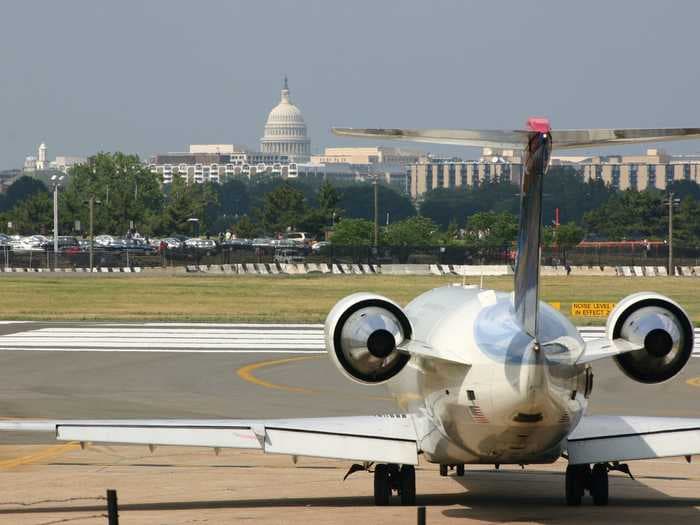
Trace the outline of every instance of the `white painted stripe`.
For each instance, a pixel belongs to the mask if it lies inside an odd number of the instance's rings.
[[[194,353],[217,354],[227,353],[238,354],[326,354],[325,350],[278,349],[214,349],[204,348],[195,350],[189,349],[170,349],[148,348],[132,348],[119,350],[120,353]],[[39,348],[25,347],[0,347],[0,350],[5,351],[62,352],[115,352],[114,348],[57,348],[43,347]]]
[[[312,342],[270,341],[256,339],[222,342],[209,342],[203,344],[197,340],[172,342],[164,341],[163,346],[175,348],[233,348],[237,347],[252,348],[324,348],[323,343]],[[151,342],[145,345],[143,341],[135,340],[121,340],[109,341],[99,340],[67,339],[59,342],[50,340],[30,340],[14,338],[2,339],[2,346],[46,347],[51,346],[109,348],[133,348],[153,346],[157,343]]]
[[[140,323],[136,324],[132,323],[131,326],[146,326],[169,327],[221,327],[234,328],[238,327],[247,328],[317,328],[323,328],[324,324],[291,323],[287,324],[283,323],[279,324],[255,323]],[[129,326],[127,323],[123,326]]]
[[[254,336],[258,337],[262,335],[266,337],[288,337],[295,336],[299,337],[322,338],[324,332],[313,330],[273,330],[269,331],[251,330],[162,330],[154,330],[126,329],[122,330],[106,329],[63,329],[45,328],[41,329],[19,332],[13,335],[28,335],[62,337],[69,335],[81,335],[104,336],[117,335],[153,337],[157,336],[222,337]]]

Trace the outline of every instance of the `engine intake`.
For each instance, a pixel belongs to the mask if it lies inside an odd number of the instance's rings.
[[[401,308],[389,299],[375,294],[361,293],[348,296],[337,303],[328,315],[325,325],[325,341],[330,358],[343,374],[353,381],[366,384],[378,384],[387,381],[400,372],[409,360],[409,355],[397,351],[397,346],[412,336],[412,326]]]
[[[657,383],[665,381],[673,377],[681,371],[691,357],[694,344],[694,332],[692,324],[684,310],[675,302],[659,294],[645,292],[631,295],[622,300],[610,314],[607,324],[607,334],[610,339],[623,339],[643,347],[642,349],[615,356],[616,363],[628,377],[642,383]]]

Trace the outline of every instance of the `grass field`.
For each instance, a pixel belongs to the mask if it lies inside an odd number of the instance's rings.
[[[417,295],[434,287],[458,281],[457,277],[393,276],[219,277],[192,276],[136,277],[62,277],[1,276],[0,281],[0,320],[112,320],[305,322],[322,322],[331,306],[343,296],[359,291],[377,292],[405,304]],[[571,303],[587,301],[614,302],[633,292],[651,290],[666,294],[684,306],[696,323],[700,322],[700,279],[684,278],[626,279],[612,277],[545,277],[542,282],[542,298],[547,301],[560,302],[562,311],[568,315]],[[512,290],[512,277],[486,277],[483,286],[500,290]],[[577,324],[603,324],[604,318],[573,318]],[[479,279],[470,279],[466,283],[477,284]]]

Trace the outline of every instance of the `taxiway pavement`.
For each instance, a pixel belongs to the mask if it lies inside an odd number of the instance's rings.
[[[0,324],[0,417],[77,418],[225,417],[232,418],[297,417],[385,413],[396,411],[384,388],[355,385],[342,377],[323,353],[322,331],[319,325],[221,325],[145,323],[4,323]],[[216,458],[211,451],[161,448],[152,456],[145,447],[91,447],[86,451],[57,444],[45,436],[4,434],[0,436],[0,477],[5,488],[0,495],[0,523],[41,523],[96,514],[102,504],[73,498],[100,496],[107,487],[116,486],[128,507],[129,523],[216,523],[245,518],[271,523],[349,523],[364,516],[372,524],[415,520],[415,509],[375,509],[371,504],[371,478],[362,472],[342,483],[346,463],[304,459],[296,467],[289,459],[231,450]],[[562,506],[563,464],[497,473],[480,467],[463,479],[441,479],[433,465],[423,465],[418,473],[419,502],[429,505],[429,523],[459,519],[550,522],[591,521],[654,523],[664,519],[695,522],[700,518],[700,469],[694,464],[670,460],[640,463],[632,468],[641,478],[635,481],[616,476],[612,483],[611,506],[607,510],[585,506],[573,511]],[[660,385],[640,385],[624,377],[611,360],[594,363],[595,378],[590,413],[700,416],[700,359],[694,358],[676,379]]]

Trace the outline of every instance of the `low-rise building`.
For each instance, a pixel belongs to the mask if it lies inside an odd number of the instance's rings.
[[[291,162],[288,156],[271,153],[253,152],[234,145],[190,145],[188,152],[176,152],[153,155],[148,164],[151,171],[160,175],[164,184],[168,184],[172,182],[174,176],[180,176],[186,179],[188,183],[224,182],[227,177],[239,175],[252,176],[265,173],[269,173],[287,178],[295,178],[297,174],[296,164]]]

